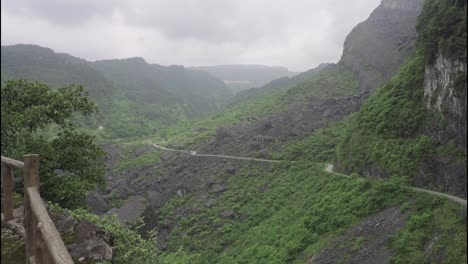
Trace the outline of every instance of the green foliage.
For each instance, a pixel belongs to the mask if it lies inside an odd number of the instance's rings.
[[[423,92],[421,88],[423,83],[424,75],[424,65],[418,56],[414,56],[403,66],[400,71],[391,81],[379,88],[376,94],[369,99],[362,107],[356,118],[356,122],[360,129],[364,132],[378,134],[390,138],[411,136],[418,132],[418,130],[425,118],[424,104],[416,104],[414,103],[423,101]]]
[[[269,169],[261,166],[249,165],[229,179],[227,191],[217,197],[217,204],[209,209],[203,206],[204,200],[198,201],[195,196],[187,200],[173,199],[163,209],[160,219],[177,223],[172,232],[169,244],[169,252],[175,252],[182,247],[192,253],[200,254],[199,260],[191,263],[287,263],[308,258],[319,250],[330,237],[334,237],[364,217],[389,206],[401,203],[406,193],[399,187],[400,181],[371,181],[360,178],[352,179],[324,172],[321,164],[300,162],[275,166]],[[235,210],[237,217],[230,219],[220,217],[220,213],[228,209]],[[199,212],[182,217],[177,211],[197,207]],[[266,191],[260,192],[259,187],[267,185]]]
[[[112,233],[114,240],[114,245],[115,255],[114,259],[115,263],[124,264],[134,264],[132,263],[151,264],[158,263],[158,251],[156,245],[156,233],[153,231],[148,232],[147,238],[143,238],[136,230],[140,227],[134,229],[130,229],[124,226],[115,215],[109,216],[108,215],[101,217],[93,214],[81,209],[76,209],[71,211],[73,218],[80,220],[87,220]]]
[[[86,200],[85,196],[87,191],[104,184],[104,174],[103,151],[94,142],[94,137],[82,132],[77,131],[75,125],[70,119],[76,114],[90,115],[96,110],[96,106],[86,95],[81,86],[70,86],[57,89],[53,89],[46,85],[41,83],[19,80],[6,82],[1,88],[1,136],[2,155],[21,160],[23,155],[29,153],[36,153],[40,155],[41,195],[46,199],[60,204],[65,207],[83,206]],[[47,129],[54,126],[53,130]]]
[[[440,263],[466,263],[467,259],[467,235],[466,222],[467,216],[465,208],[450,201],[432,197],[427,194],[417,194],[415,198],[410,203],[408,207],[408,221],[405,227],[390,239],[390,247],[395,253],[390,263],[424,263],[436,261]]]
[[[421,14],[418,19],[417,28],[419,34],[418,45],[423,52],[426,63],[432,63],[437,53],[441,51],[444,56],[451,59],[456,59],[466,61],[467,51],[467,2],[464,0],[427,0]]]
[[[200,263],[200,254],[194,253],[189,253],[185,252],[182,248],[180,248],[175,252],[166,252],[162,254],[159,258],[159,262],[157,263],[164,264],[185,264]]]

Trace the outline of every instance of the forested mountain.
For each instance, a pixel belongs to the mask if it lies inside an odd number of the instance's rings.
[[[62,86],[70,84],[79,84],[83,85],[93,98],[101,103],[109,102],[107,98],[114,95],[116,92],[111,82],[91,67],[87,61],[62,53],[56,53],[51,49],[33,45],[23,45],[1,46],[1,81],[11,79],[22,78],[35,81],[44,81],[55,86]]]
[[[56,53],[50,49],[32,45],[1,46],[1,75],[2,81],[20,78],[44,82],[58,87],[70,84],[78,84],[83,85],[86,91],[97,101],[101,111],[96,118],[82,121],[92,129],[96,129],[100,126],[104,128],[99,134],[105,138],[136,136],[157,132],[161,128],[194,118],[203,116],[215,111],[228,100],[231,94],[222,81],[215,78],[204,72],[185,69],[179,66],[164,66],[148,64],[141,58],[92,62],[77,58],[67,54]]]
[[[207,72],[219,79],[223,80],[232,91],[236,92],[251,88],[260,87],[275,79],[286,77],[291,77],[299,73],[289,71],[287,68],[277,66],[255,65],[249,65],[235,64],[233,65],[226,65],[204,66],[191,67],[189,68]]]

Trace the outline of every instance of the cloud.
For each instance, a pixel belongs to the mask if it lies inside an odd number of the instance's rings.
[[[380,0],[355,0],[351,1],[337,0],[274,0],[137,0],[133,1],[119,0],[2,0],[2,45],[19,43],[36,44],[90,60],[140,56],[152,63],[164,64],[203,65],[241,63],[252,63],[284,66],[297,71],[307,70],[323,62],[333,62],[339,59],[345,37],[356,24],[366,19],[374,8],[379,4]]]

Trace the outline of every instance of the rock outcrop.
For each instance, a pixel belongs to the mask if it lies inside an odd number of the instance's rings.
[[[113,248],[108,244],[112,244],[112,235],[108,232],[103,229],[96,226],[88,221],[80,221],[74,226],[75,242],[67,247],[69,250],[72,257],[81,261],[87,260],[88,261],[107,261],[112,259],[113,255]]]
[[[432,131],[431,136],[438,141],[445,141],[454,140],[459,147],[467,148],[467,141],[466,137],[467,131],[467,75],[467,63],[463,61],[448,59],[439,53],[433,63],[425,66],[424,94],[427,100],[427,108],[438,113],[446,124],[445,128],[441,131]]]
[[[430,126],[424,129],[423,133],[431,137],[434,141],[444,145],[451,144],[457,148],[466,150],[467,144],[467,82],[467,63],[463,61],[445,58],[440,52],[436,55],[434,62],[425,66],[424,90],[424,94],[426,98],[426,108],[440,118],[440,120],[434,120]],[[423,185],[434,184],[437,186],[442,186],[446,191],[467,197],[467,174],[466,159],[464,162],[456,159],[456,157],[438,155],[421,165],[416,180]]]
[[[382,82],[390,79],[397,71],[407,57],[414,49],[414,44],[417,37],[416,28],[416,20],[421,11],[424,0],[383,0],[380,6],[375,9],[367,20],[355,27],[345,40],[343,52],[340,63],[350,68],[360,80],[361,92],[374,91]]]

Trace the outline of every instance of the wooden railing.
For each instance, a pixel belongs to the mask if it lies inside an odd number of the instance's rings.
[[[24,218],[23,223],[25,230],[25,238],[24,236],[27,263],[32,264],[63,264],[74,263],[61,237],[49,215],[39,192],[39,155],[35,154],[30,154],[23,157],[23,162],[1,156],[1,163],[3,187],[3,209],[4,221],[7,222],[14,218],[13,209],[13,184],[12,169],[22,169],[24,178]]]

